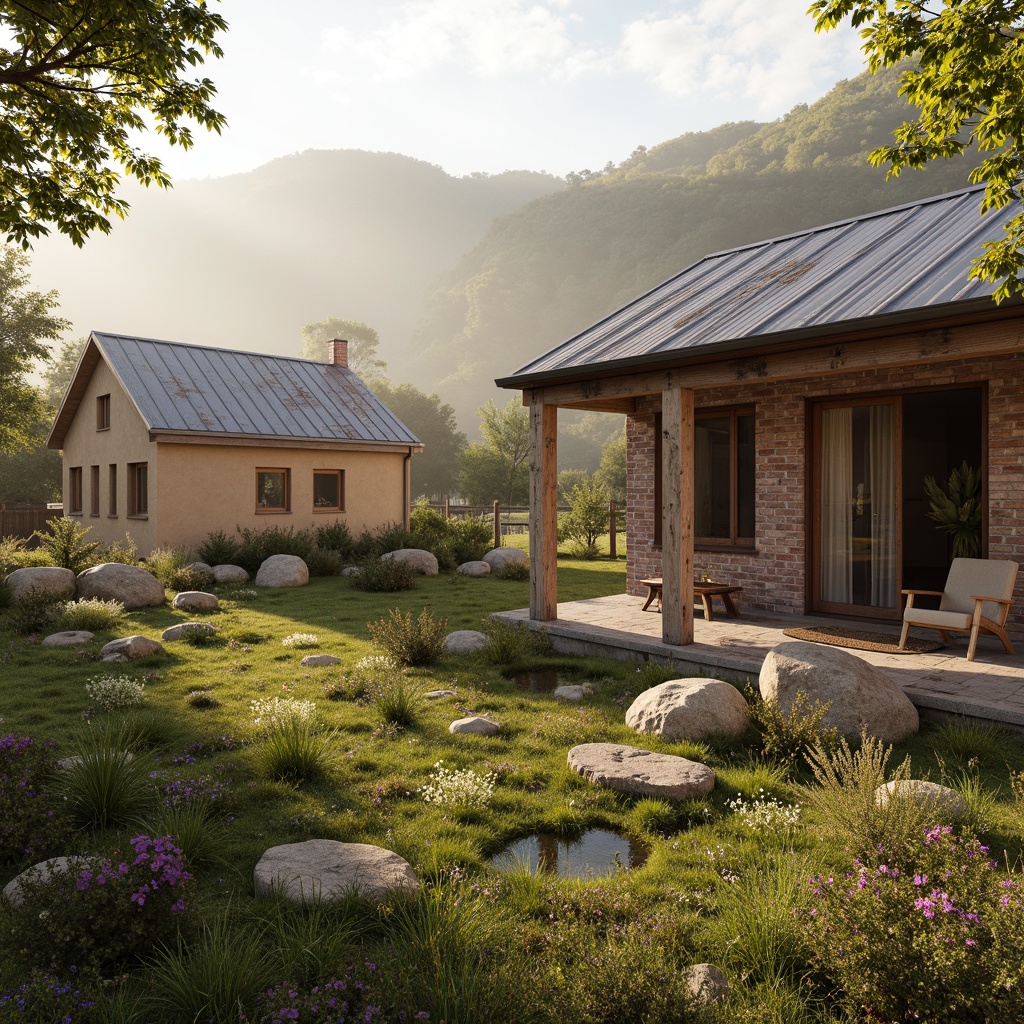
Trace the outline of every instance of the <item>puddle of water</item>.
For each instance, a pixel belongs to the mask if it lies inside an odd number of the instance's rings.
[[[608,875],[621,868],[638,868],[643,866],[649,854],[648,846],[638,841],[626,838],[608,830],[592,829],[583,834],[579,839],[568,841],[548,833],[541,833],[518,840],[491,860],[491,865],[499,869],[506,869],[527,863],[532,873],[548,873],[570,878],[584,878]]]
[[[561,679],[557,670],[553,669],[543,669],[514,674],[508,677],[521,690],[533,693],[551,693],[560,685],[566,684],[567,680]]]

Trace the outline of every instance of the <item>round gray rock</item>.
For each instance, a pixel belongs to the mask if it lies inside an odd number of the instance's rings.
[[[439,689],[425,692],[423,695],[425,700],[437,700],[456,696],[456,691],[448,689]]]
[[[587,684],[571,684],[558,686],[553,691],[552,696],[557,700],[568,702],[577,702],[593,694],[593,690],[591,686]]]
[[[785,714],[789,714],[798,691],[805,691],[811,701],[831,704],[822,725],[835,727],[843,736],[858,738],[862,731],[886,743],[898,742],[919,731],[918,711],[897,684],[884,673],[867,662],[839,648],[798,641],[779,644],[766,657],[759,676],[760,695],[767,701],[776,701]]]
[[[359,575],[362,571],[361,566],[348,566],[343,568],[340,574],[343,577],[350,577]]]
[[[76,589],[76,581],[75,574],[67,568],[48,566],[17,568],[6,577],[6,582],[10,591],[12,603],[18,603],[31,593],[50,595],[56,600],[74,597]]]
[[[383,897],[389,890],[400,888],[412,891],[419,887],[419,882],[409,863],[392,851],[368,844],[345,843],[326,839],[314,839],[303,842],[272,847],[265,852],[254,869],[255,896],[262,897],[278,892],[291,901],[309,903],[340,898],[354,891],[369,897]]]
[[[634,794],[678,800],[699,798],[711,792],[715,784],[715,773],[706,765],[680,757],[613,743],[589,743],[573,747],[568,754],[568,764],[571,770],[602,787]]]
[[[284,554],[269,556],[261,565],[255,579],[255,585],[259,587],[295,587],[307,585],[309,578],[308,568],[304,560],[297,556]]]
[[[328,654],[315,654],[303,657],[300,663],[301,666],[312,667],[323,667],[336,665],[342,663],[339,657]]]
[[[459,574],[471,577],[481,577],[491,574],[491,566],[487,561],[481,560],[474,560],[460,564],[455,571]]]
[[[955,820],[964,816],[969,809],[962,795],[950,788],[926,780],[910,780],[894,780],[879,786],[875,793],[875,802],[878,807],[885,807],[893,799],[904,800],[916,806],[929,808],[945,820]]]
[[[527,563],[530,559],[524,550],[512,547],[497,547],[485,553],[484,559],[490,566],[492,570],[501,569],[511,562],[520,562]]]
[[[244,583],[248,581],[250,577],[248,572],[243,568],[239,566],[231,564],[223,564],[212,567],[210,570],[216,583],[221,584]]]
[[[13,907],[21,906],[24,902],[26,894],[23,890],[22,882],[44,882],[74,875],[89,866],[92,862],[91,858],[80,856],[59,856],[38,863],[28,868],[10,881],[3,889],[3,895]]]
[[[702,1007],[723,1002],[731,995],[731,987],[721,970],[712,964],[704,963],[688,967],[681,973],[694,1004]]]
[[[381,560],[393,560],[408,565],[415,571],[421,574],[431,576],[438,575],[438,563],[436,557],[430,552],[424,549],[409,548],[388,552],[381,556]]]
[[[62,631],[48,636],[43,639],[41,646],[46,647],[62,647],[79,645],[91,642],[94,638],[94,634],[87,631]]]
[[[735,686],[721,680],[695,677],[667,681],[641,692],[626,712],[626,724],[637,732],[656,735],[668,741],[701,740],[714,735],[738,736],[745,732],[748,725],[747,703]]]
[[[114,563],[105,563],[83,571],[77,578],[77,589],[79,598],[95,598],[120,601],[128,611],[150,606],[162,605],[166,599],[164,584],[151,573],[137,566]]]
[[[103,647],[100,652],[102,660],[127,660],[145,657],[153,654],[162,653],[164,649],[161,643],[139,635],[112,640]]]
[[[182,639],[187,634],[197,634],[205,636],[212,636],[216,631],[216,627],[209,622],[198,621],[192,622],[179,623],[164,630],[161,636],[162,641],[173,641]]]
[[[217,609],[219,605],[218,598],[212,594],[200,591],[187,591],[176,594],[172,601],[172,608],[187,611],[208,611]]]
[[[454,734],[470,734],[488,736],[497,734],[500,730],[500,725],[492,720],[479,716],[472,716],[454,721],[449,725],[449,733]]]
[[[474,653],[485,647],[488,641],[486,634],[475,630],[459,630],[448,634],[444,641],[444,653],[457,655]]]

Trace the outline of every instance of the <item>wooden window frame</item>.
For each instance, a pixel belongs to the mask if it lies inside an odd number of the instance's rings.
[[[108,518],[118,518],[117,505],[117,464],[109,464],[108,469]]]
[[[100,468],[99,464],[90,466],[90,517],[100,517]]]
[[[313,471],[313,492],[314,500],[313,513],[336,513],[345,511],[345,470],[330,470],[320,469]],[[334,477],[337,481],[339,504],[332,506],[325,506],[317,505],[315,501],[316,491],[316,480],[317,476],[327,476]]]
[[[128,476],[127,483],[127,518],[144,519],[148,518],[148,462],[127,463]]]
[[[255,513],[260,515],[291,514],[291,472],[289,468],[273,467],[257,467],[255,473]],[[267,474],[278,474],[283,476],[284,505],[280,507],[260,506],[260,477]]]
[[[104,431],[110,429],[110,394],[97,396],[96,402],[97,420],[96,431]]]
[[[68,515],[83,515],[83,466],[69,467],[68,484]]]
[[[749,417],[754,421],[755,437],[755,477],[750,481],[751,491],[750,497],[756,507],[756,415],[753,405],[696,410],[694,418],[695,426],[702,420],[729,418],[730,449],[729,490],[730,532],[728,538],[694,536],[695,547],[701,550],[725,549],[743,551],[755,550],[757,537],[739,537],[738,532],[739,510],[739,441],[738,421],[740,417]]]

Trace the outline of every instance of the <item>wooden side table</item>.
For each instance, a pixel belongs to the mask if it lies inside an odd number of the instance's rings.
[[[693,586],[695,596],[700,598],[703,606],[705,621],[713,621],[712,597],[721,597],[727,615],[734,618],[739,617],[739,611],[731,595],[741,593],[742,587],[710,582],[704,583],[695,582]],[[661,610],[663,587],[663,578],[651,578],[638,581],[648,588],[648,594],[641,610],[645,612],[656,599],[658,603],[658,610]]]

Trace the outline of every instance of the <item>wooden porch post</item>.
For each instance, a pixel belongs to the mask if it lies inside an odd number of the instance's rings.
[[[663,641],[667,644],[684,645],[693,643],[693,572],[694,550],[693,528],[694,418],[694,395],[692,390],[672,386],[662,391],[663,467],[662,577],[663,581],[662,612]]]
[[[557,406],[544,404],[542,391],[527,392],[530,420],[530,482],[529,535],[531,570],[530,587],[530,619],[550,622],[557,617],[557,479],[556,456],[557,430]]]

